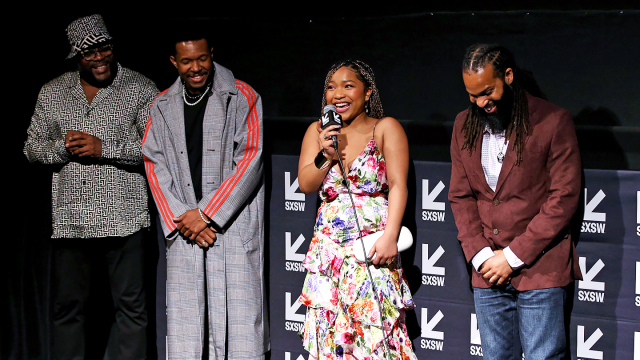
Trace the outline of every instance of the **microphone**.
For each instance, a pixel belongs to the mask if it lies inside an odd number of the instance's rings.
[[[321,120],[321,127],[323,130],[332,125],[338,125],[340,128],[342,125],[342,119],[341,115],[337,113],[336,107],[332,105],[326,105],[323,109],[323,114]],[[337,143],[337,139],[336,135],[332,136],[334,147],[337,151],[338,148]]]

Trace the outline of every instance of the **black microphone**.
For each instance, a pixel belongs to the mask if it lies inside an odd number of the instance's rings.
[[[323,109],[323,114],[321,120],[321,127],[323,130],[332,125],[338,125],[340,128],[342,125],[342,119],[341,115],[337,113],[336,107],[332,105],[326,105]],[[338,147],[336,134],[332,136],[334,147],[337,151]]]

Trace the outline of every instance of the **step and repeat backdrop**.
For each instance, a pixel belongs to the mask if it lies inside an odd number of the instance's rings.
[[[623,171],[584,170],[584,192],[580,210],[584,215],[581,224],[577,224],[579,263],[584,279],[576,282],[569,304],[572,308],[570,323],[570,346],[572,359],[640,359],[640,172]],[[414,161],[410,172],[410,198],[404,222],[414,233],[415,245],[402,254],[402,261],[416,305],[415,310],[408,314],[407,325],[418,359],[482,359],[482,341],[478,329],[469,277],[470,270],[465,261],[457,237],[457,231],[447,197],[450,175],[450,163]],[[302,264],[312,236],[318,201],[317,194],[305,195],[299,191],[297,176],[298,156],[272,155],[271,160],[271,184],[268,240],[269,295],[272,359],[302,360],[307,358],[298,333],[303,325],[306,308],[297,301],[306,274]]]

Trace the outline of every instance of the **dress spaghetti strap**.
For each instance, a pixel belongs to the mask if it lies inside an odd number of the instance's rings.
[[[372,139],[376,140],[375,139],[375,131],[376,127],[378,124],[382,119],[378,119],[374,125],[372,136]]]

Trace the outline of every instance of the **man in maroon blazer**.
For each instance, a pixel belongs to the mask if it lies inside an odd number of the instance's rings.
[[[574,244],[571,239],[569,223],[577,207],[581,186],[581,166],[578,145],[571,116],[567,111],[528,93],[524,87],[532,81],[528,74],[517,67],[512,54],[504,46],[480,44],[469,47],[463,62],[463,80],[471,102],[470,107],[456,116],[451,145],[452,168],[449,198],[459,232],[458,237],[467,261],[473,265],[472,276],[475,306],[485,359],[521,359],[521,354],[515,353],[514,344],[519,336],[526,359],[563,359],[566,351],[566,335],[564,325],[564,311],[567,289],[576,278],[581,278]]]

